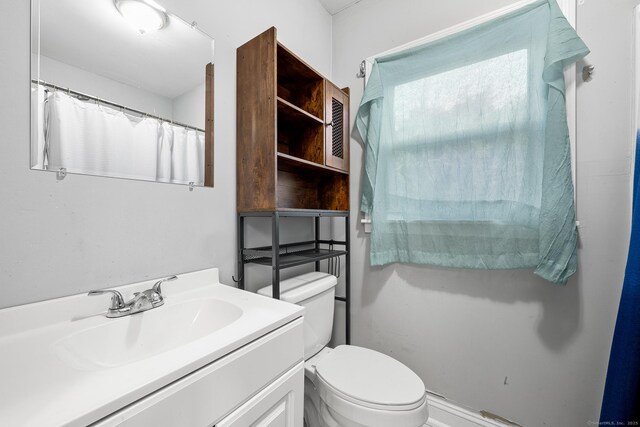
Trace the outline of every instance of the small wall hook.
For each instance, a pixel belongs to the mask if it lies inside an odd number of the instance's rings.
[[[583,67],[582,72],[582,78],[584,82],[590,82],[593,78],[595,67],[594,65],[587,65]]]
[[[366,75],[366,62],[364,59],[360,64],[359,71],[356,75],[357,78],[364,78]]]

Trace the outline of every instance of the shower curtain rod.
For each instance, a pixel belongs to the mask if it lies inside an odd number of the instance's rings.
[[[35,80],[31,79],[32,84],[40,85],[67,93],[69,95],[73,95],[81,100],[92,100],[102,104],[103,104],[140,115],[146,117],[151,118],[189,129],[205,133],[205,130],[168,119],[146,113],[142,111],[131,108],[102,99],[83,93],[79,92],[50,83],[43,81]]]

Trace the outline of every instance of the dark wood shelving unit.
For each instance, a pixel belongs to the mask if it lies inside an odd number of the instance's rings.
[[[340,263],[340,257],[345,257],[344,267],[346,295],[335,298],[346,303],[347,342],[350,342],[349,193],[349,91],[336,86],[307,64],[301,58],[277,41],[277,30],[272,27],[237,49],[237,180],[238,286],[244,290],[244,268],[246,264],[271,266],[274,298],[280,298],[280,269],[312,263],[318,272],[322,260]],[[280,243],[279,231],[281,217],[314,217],[315,240],[308,242]],[[272,246],[245,248],[244,235],[246,217],[262,217],[271,219],[272,233]],[[342,242],[319,239],[320,217],[344,218],[346,239]]]
[[[272,27],[237,49],[237,211],[276,210],[296,208],[349,211],[349,184],[348,161],[349,148],[348,115],[349,95],[347,89],[340,89],[277,41],[277,30]]]

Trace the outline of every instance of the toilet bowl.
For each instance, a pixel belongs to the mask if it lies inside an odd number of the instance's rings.
[[[333,322],[335,287],[338,278],[325,273],[312,272],[280,282],[281,299],[305,307],[303,334],[305,343],[304,423],[306,427],[422,427],[428,418],[428,411],[425,387],[421,379],[405,365],[389,356],[373,350],[351,345],[342,345],[332,349],[326,346],[330,341]],[[271,296],[271,286],[258,290],[260,294]]]
[[[331,349],[327,347],[305,363],[305,417],[308,427],[340,426],[349,427],[378,427],[423,426],[428,416],[427,402],[424,384],[410,369],[396,360],[381,353],[357,346],[345,345]]]

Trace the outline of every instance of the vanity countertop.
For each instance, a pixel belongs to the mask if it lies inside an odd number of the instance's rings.
[[[0,426],[88,425],[218,359],[301,316],[304,308],[219,284],[217,268],[177,276],[179,280],[163,284],[164,305],[155,309],[116,319],[105,318],[110,296],[90,297],[83,294],[0,310]],[[133,292],[150,288],[154,280],[117,288],[128,298]],[[193,314],[184,318],[186,311]]]

